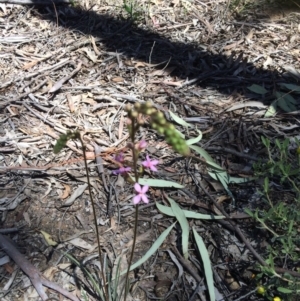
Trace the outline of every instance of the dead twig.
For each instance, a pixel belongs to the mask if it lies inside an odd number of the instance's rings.
[[[81,60],[74,71],[73,69],[73,72],[67,76],[63,78],[54,84],[54,86],[47,92],[49,93],[53,93],[59,90],[65,82],[72,78],[74,75],[80,71],[82,64]]]
[[[56,291],[73,301],[80,301],[80,299],[64,289],[60,287],[56,284],[42,277],[39,272],[24,256],[24,255],[19,252],[12,243],[9,238],[1,234],[0,235],[0,246],[15,262],[23,271],[30,279],[32,283],[42,300],[45,301],[49,298],[48,297],[44,290],[43,285]]]

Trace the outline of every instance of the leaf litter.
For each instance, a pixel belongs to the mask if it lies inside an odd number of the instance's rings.
[[[291,10],[284,16],[266,6],[254,7],[245,13],[235,8],[228,9],[226,1],[153,1],[149,5],[142,1],[137,2],[134,23],[130,23],[122,1],[106,1],[89,1],[76,6],[56,6],[28,7],[19,5],[1,4],[0,19],[6,26],[0,41],[0,105],[1,135],[0,139],[1,177],[0,204],[2,229],[19,228],[18,235],[13,238],[29,260],[34,255],[41,271],[69,261],[61,255],[60,248],[72,249],[72,255],[80,260],[87,256],[83,246],[95,246],[95,234],[81,231],[93,228],[90,204],[85,182],[82,153],[77,142],[71,140],[59,155],[54,156],[52,149],[56,139],[68,129],[80,129],[87,147],[90,171],[94,180],[92,192],[97,200],[99,218],[111,221],[101,226],[103,246],[111,256],[111,266],[116,265],[118,257],[123,254],[121,266],[125,268],[123,245],[130,245],[131,237],[124,236],[132,227],[132,204],[127,182],[117,186],[111,173],[116,166],[111,158],[120,150],[126,149],[127,135],[122,106],[124,102],[153,101],[154,105],[165,113],[176,108],[175,126],[191,140],[199,160],[189,161],[180,159],[160,137],[146,130],[142,133],[157,157],[162,161],[156,182],[149,175],[141,181],[152,184],[149,204],[141,206],[139,234],[147,233],[147,240],[136,246],[134,263],[143,263],[137,271],[146,291],[137,285],[132,298],[176,296],[184,301],[183,281],[200,273],[193,274],[167,242],[173,237],[162,239],[159,251],[150,248],[166,229],[174,236],[177,232],[170,228],[174,220],[158,213],[152,196],[161,195],[159,186],[169,185],[166,189],[179,204],[186,216],[196,210],[207,218],[221,215],[200,190],[199,182],[209,189],[211,195],[228,200],[228,191],[234,195],[237,202],[250,199],[254,184],[232,185],[226,180],[220,197],[213,187],[213,179],[207,174],[207,167],[224,172],[233,179],[249,173],[249,167],[262,149],[258,136],[278,137],[283,136],[293,138],[298,135],[298,127],[293,127],[295,114],[299,109],[299,51],[297,47],[299,15]],[[231,277],[236,286],[214,283],[218,298],[225,297],[232,301],[254,289],[242,266],[243,261],[253,262],[253,255],[248,252],[246,256],[239,251],[243,248],[221,218],[217,222],[193,220],[193,227],[201,236],[205,244],[213,244],[209,256],[213,256],[214,272],[223,280]],[[19,273],[10,278],[16,283],[2,300],[13,300],[21,289],[25,296],[30,296],[28,288],[22,286],[26,277]],[[81,296],[71,277],[64,277],[64,272],[57,270],[57,283],[68,285],[75,295]],[[39,231],[46,233],[60,246],[56,250],[45,243]],[[221,204],[231,214],[241,216],[240,207],[232,208],[227,200]],[[10,271],[1,264],[0,273],[7,276],[0,281],[1,287],[8,288],[6,281]],[[203,297],[196,287],[186,285],[188,294]],[[95,158],[94,145],[101,147],[101,162]],[[198,253],[192,253],[191,259],[197,267]],[[66,239],[77,233],[81,236],[68,243]],[[186,129],[183,125],[193,119],[193,126]],[[249,240],[256,239],[243,229]],[[249,286],[248,290],[238,284],[245,283]],[[166,288],[165,294],[161,295],[160,287]],[[40,250],[48,257],[46,263]],[[166,284],[176,279],[172,286]],[[145,253],[149,260],[142,260]],[[177,182],[179,190],[173,189]],[[58,294],[51,290],[54,297]]]

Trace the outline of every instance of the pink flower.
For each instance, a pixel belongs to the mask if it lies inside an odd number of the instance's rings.
[[[140,186],[140,184],[136,183],[135,182],[134,188],[137,194],[133,199],[133,203],[136,205],[137,204],[142,200],[144,203],[148,203],[149,201],[147,196],[146,193],[148,191],[149,187],[148,185]]]
[[[121,153],[119,153],[114,156],[114,160],[120,163],[123,163],[124,161],[124,155],[121,151]]]
[[[146,168],[148,168],[153,171],[157,171],[156,165],[160,162],[157,160],[151,160],[147,154],[146,156],[146,160],[142,162],[142,165]]]
[[[137,149],[138,147],[139,152],[140,151],[146,148],[147,146],[147,142],[145,140],[141,140],[138,144]]]
[[[126,174],[131,171],[131,168],[129,167],[121,167],[118,169],[113,171],[112,173],[116,175],[119,174]]]

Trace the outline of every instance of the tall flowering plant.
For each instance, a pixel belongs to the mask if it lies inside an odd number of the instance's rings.
[[[131,141],[130,146],[131,146],[133,162],[133,169],[135,181],[134,188],[136,194],[133,199],[133,204],[135,204],[135,221],[133,245],[126,275],[124,301],[126,301],[128,277],[132,260],[137,235],[138,213],[138,205],[140,202],[149,203],[149,198],[146,194],[149,188],[147,185],[141,186],[139,183],[139,175],[137,165],[138,158],[141,151],[147,148],[147,144],[144,140],[137,142],[135,141],[135,137],[140,127],[144,124],[143,120],[144,120],[143,116],[148,117],[150,126],[160,134],[164,135],[167,142],[178,152],[184,155],[188,155],[190,151],[185,141],[181,137],[172,124],[167,121],[163,113],[155,109],[149,101],[144,103],[137,103],[133,106],[128,105],[126,109],[128,116],[128,123],[127,125]],[[146,154],[146,159],[142,162],[142,166],[152,172],[156,172],[159,161],[151,158]],[[123,169],[116,172],[121,174],[124,170],[124,166]]]
[[[137,236],[138,214],[138,206],[141,202],[146,204],[150,201],[147,193],[149,190],[149,185],[140,185],[139,180],[138,158],[140,154],[147,149],[147,144],[146,140],[136,141],[135,137],[138,131],[144,124],[145,117],[149,121],[149,125],[160,134],[165,136],[165,140],[172,146],[174,150],[183,155],[189,155],[190,151],[188,146],[185,141],[176,130],[173,124],[169,123],[162,112],[156,110],[150,102],[146,102],[142,103],[137,103],[133,106],[128,105],[125,110],[126,110],[128,117],[127,126],[131,140],[128,144],[129,149],[131,149],[133,166],[126,166],[123,153],[116,154],[113,159],[119,164],[119,168],[113,171],[113,175],[121,175],[127,177],[133,174],[133,187],[135,194],[132,201],[135,206],[135,220],[133,246],[131,251],[129,263],[126,275],[124,301],[126,301],[126,298],[128,290],[128,277],[131,265]],[[103,266],[101,252],[97,222],[95,207],[91,191],[91,187],[89,177],[85,152],[85,146],[79,132],[69,132],[60,136],[54,148],[54,152],[57,153],[64,147],[69,139],[79,139],[82,145],[89,190],[89,195],[91,199],[96,230],[99,256],[104,287],[104,298],[109,301],[109,292],[106,283],[106,279]],[[146,158],[141,164],[144,169],[148,169],[151,172],[156,172],[159,161],[146,154]]]

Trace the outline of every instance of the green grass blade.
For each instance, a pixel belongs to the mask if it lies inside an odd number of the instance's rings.
[[[99,286],[98,283],[94,278],[90,272],[77,261],[74,257],[67,253],[63,254],[72,262],[76,265],[78,266],[91,282],[93,284],[94,288],[100,296],[101,300],[105,300],[104,295]]]
[[[147,185],[151,187],[159,187],[176,188],[184,188],[184,186],[178,183],[170,181],[157,179],[150,179],[140,178],[138,182],[139,182],[140,185]]]
[[[198,249],[203,263],[205,274],[205,276],[208,288],[210,299],[210,301],[215,301],[215,294],[214,285],[213,274],[209,256],[208,252],[204,243],[201,237],[193,227],[193,232]]]
[[[189,225],[184,213],[177,203],[173,200],[171,198],[167,198],[171,205],[171,207],[181,227],[182,233],[182,249],[183,255],[185,259],[188,259],[188,252],[189,232]]]
[[[222,171],[224,172],[215,171],[213,170],[212,172],[208,172],[209,175],[214,179],[220,182],[221,183],[228,194],[233,200],[233,201],[235,200],[233,195],[229,188],[228,187],[229,180],[230,178],[227,173],[228,172]]]
[[[192,125],[188,123],[181,118],[174,114],[173,112],[169,111],[170,114],[173,120],[180,125],[186,127],[191,127]]]
[[[157,251],[168,235],[173,228],[176,223],[174,223],[170,226],[163,232],[161,234],[158,238],[153,244],[150,249],[146,252],[144,256],[130,267],[130,271],[134,270],[136,268],[145,262]],[[119,274],[121,275],[125,274],[127,271],[126,269]]]
[[[186,210],[182,210],[186,218],[209,220],[219,219],[223,219],[226,217],[224,216],[216,216],[207,214],[203,214],[191,211]],[[160,212],[166,215],[170,216],[175,217],[175,215],[171,207],[166,206],[162,205],[157,202],[156,201],[156,206]]]
[[[201,131],[198,130],[199,135],[197,136],[199,137],[192,138],[187,140],[186,142],[187,146],[188,144],[189,146],[199,142],[200,140],[201,142],[202,136],[203,136]]]
[[[205,159],[207,164],[214,168],[218,170],[224,171],[224,169],[216,163],[214,161],[212,157],[202,148],[198,146],[194,145],[189,145],[189,147],[197,152],[201,156]]]

